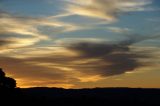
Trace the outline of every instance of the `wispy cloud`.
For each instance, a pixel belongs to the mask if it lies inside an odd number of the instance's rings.
[[[82,1],[81,0],[75,1],[69,0],[71,1],[68,1],[73,3],[68,6],[68,11],[75,14],[85,16],[96,18],[104,19],[108,21],[113,22],[118,19],[117,18],[118,16],[124,13],[136,11],[142,11],[149,10],[146,6],[152,3],[152,1],[150,0],[94,0]]]
[[[0,40],[1,44],[0,42],[0,48],[1,50],[10,49],[19,48],[33,45],[41,40],[37,39],[38,38],[4,38]]]
[[[1,20],[0,27],[1,27],[0,32],[0,38],[1,42],[0,47],[2,49],[9,49],[23,47],[30,46],[42,41],[48,40],[48,41],[59,33],[63,33],[77,30],[81,29],[81,27],[76,25],[59,21],[52,17],[35,18],[26,16],[19,16],[12,14],[7,13],[5,12],[1,12],[0,15],[0,22]]]
[[[107,27],[108,30],[115,33],[119,33],[123,34],[126,33],[130,33],[132,30],[128,28],[124,28],[116,27]]]

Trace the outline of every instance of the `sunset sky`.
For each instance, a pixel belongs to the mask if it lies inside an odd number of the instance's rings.
[[[0,0],[0,66],[7,74],[7,75],[16,79],[18,87],[53,87],[76,88],[108,87],[131,87],[154,88],[160,88],[160,0]]]

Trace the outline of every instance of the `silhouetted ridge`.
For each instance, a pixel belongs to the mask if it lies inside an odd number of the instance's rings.
[[[2,69],[0,69],[0,106],[6,106],[10,105],[17,106],[33,106],[31,105],[38,106],[117,106],[121,105],[126,106],[136,106],[143,105],[148,106],[146,105],[153,106],[160,106],[160,89],[151,89],[133,88],[129,88],[125,87],[121,88],[94,88],[74,89],[53,88],[42,87],[28,88],[16,88],[16,82],[13,78],[7,77],[6,76]]]

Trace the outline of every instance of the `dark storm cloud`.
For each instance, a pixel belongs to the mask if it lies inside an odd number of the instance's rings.
[[[108,54],[115,51],[127,51],[128,49],[128,47],[127,46],[123,46],[114,44],[100,43],[94,43],[82,42],[80,43],[74,44],[69,47],[69,49],[74,50],[75,50],[81,53],[82,56],[87,57],[100,57],[104,55]]]
[[[103,76],[107,76],[123,74],[123,73],[136,70],[136,69],[145,65],[145,64],[138,61],[141,59],[149,57],[148,56],[141,53],[135,52],[129,47],[137,43],[139,43],[143,41],[153,39],[159,37],[159,35],[153,36],[148,36],[150,37],[145,36],[133,37],[133,35],[131,35],[125,40],[119,42],[109,43],[104,42],[100,43],[95,43],[83,42],[72,44],[68,47],[68,49],[79,53],[80,55],[79,59],[81,60],[88,59],[97,59],[97,61],[80,64],[79,65],[77,69],[79,69],[81,72],[91,74],[99,74]]]

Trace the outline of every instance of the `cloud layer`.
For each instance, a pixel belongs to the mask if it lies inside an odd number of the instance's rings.
[[[120,75],[125,73],[132,72],[146,65],[142,60],[150,57],[146,54],[141,51],[137,52],[131,48],[135,43],[139,43],[146,40],[155,38],[155,36],[151,37],[143,37],[133,38],[130,35],[126,40],[115,42],[103,42],[99,40],[95,41],[83,41],[72,43],[68,39],[67,42],[63,41],[63,45],[59,44],[59,46],[55,47],[48,47],[32,48],[18,49],[13,52],[1,52],[2,57],[0,59],[0,64],[4,67],[6,67],[7,72],[19,80],[19,85],[24,86],[41,86],[45,84],[45,86],[53,86],[57,84],[64,85],[67,87],[72,87],[74,86],[72,82],[95,82],[106,78],[110,76]],[[35,82],[27,82],[32,79]],[[6,57],[3,56],[5,53]],[[38,82],[37,85],[34,83]]]

